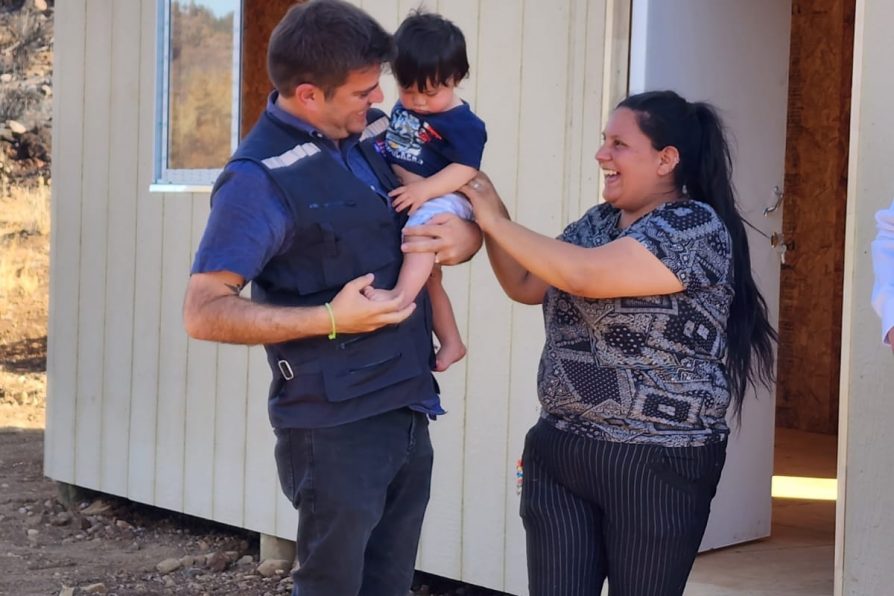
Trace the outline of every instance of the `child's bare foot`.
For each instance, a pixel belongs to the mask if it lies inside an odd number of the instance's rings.
[[[466,354],[466,348],[460,340],[455,342],[443,342],[436,354],[436,361],[435,372],[441,372],[446,371],[452,364],[462,359]]]

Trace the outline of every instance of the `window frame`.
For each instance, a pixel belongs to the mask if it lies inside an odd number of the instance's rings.
[[[199,190],[209,190],[223,168],[202,169],[168,168],[170,67],[171,37],[171,3],[179,0],[158,0],[157,5],[158,12],[155,102],[156,123],[153,182],[151,190],[170,192],[191,192]],[[239,141],[241,105],[242,23],[244,3],[238,0],[235,5],[233,20],[232,92],[232,106],[230,130],[231,152],[235,151]]]

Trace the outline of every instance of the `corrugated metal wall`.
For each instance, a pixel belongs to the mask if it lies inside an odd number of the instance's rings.
[[[53,219],[46,474],[55,479],[260,532],[293,538],[298,517],[278,489],[272,453],[274,441],[266,416],[267,369],[262,350],[188,340],[181,326],[181,306],[191,259],[208,215],[208,194],[150,193],[154,157],[157,1],[67,0],[56,6]],[[596,201],[598,172],[593,160],[603,113],[604,67],[623,63],[605,54],[607,0],[444,0],[426,4],[455,21],[466,33],[473,72],[460,91],[488,124],[489,138],[483,168],[492,176],[516,219],[550,236]],[[469,264],[448,269],[445,279],[470,356],[440,378],[448,414],[431,427],[437,447],[433,491],[419,556],[420,569],[515,593],[525,592],[524,539],[516,507],[515,466],[527,428],[536,419],[535,374],[542,338],[540,309],[510,304],[497,285],[483,252]],[[366,0],[359,3],[392,31],[417,1]],[[388,80],[386,109],[397,96]]]

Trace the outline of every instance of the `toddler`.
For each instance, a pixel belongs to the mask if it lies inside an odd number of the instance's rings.
[[[486,139],[485,124],[455,92],[456,85],[468,75],[469,68],[464,37],[459,28],[439,15],[413,12],[401,25],[395,34],[396,56],[390,66],[399,86],[399,100],[394,107],[384,139],[384,153],[403,186],[390,192],[393,206],[398,211],[409,209],[408,227],[424,224],[436,214],[448,212],[466,219],[472,219],[471,206],[465,198],[455,192],[475,176],[479,168]],[[465,355],[466,350],[459,332],[449,299],[441,283],[441,274],[433,253],[410,253],[405,256],[396,286],[391,290],[373,290],[371,299],[391,297],[402,292],[408,302],[414,300],[424,284],[430,295],[433,313],[433,329],[440,343],[436,358],[436,371],[443,371]]]

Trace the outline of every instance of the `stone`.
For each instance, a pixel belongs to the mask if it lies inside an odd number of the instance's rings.
[[[254,558],[250,555],[246,555],[242,557],[237,561],[237,565],[242,566],[250,565],[254,562]]]
[[[217,572],[222,572],[227,569],[231,561],[224,553],[215,552],[206,556],[206,566],[211,570]]]
[[[181,567],[181,563],[180,559],[174,558],[170,558],[162,561],[156,565],[156,570],[160,573],[165,575],[177,570]]]
[[[123,530],[126,530],[133,529],[133,526],[127,522],[123,520],[117,520],[115,523],[117,527]]]
[[[69,587],[63,585],[63,586],[58,596],[74,596],[75,591],[73,587]]]
[[[44,12],[48,10],[48,5],[46,1],[47,0],[34,0],[34,7],[37,11],[42,12]]]
[[[290,568],[290,562],[283,559],[265,559],[257,568],[257,572],[264,577],[272,577],[284,573]]]
[[[94,583],[80,588],[81,591],[87,594],[107,594],[108,590],[104,583]]]
[[[13,134],[19,135],[23,134],[27,132],[27,128],[21,123],[15,120],[7,120],[7,126]]]
[[[0,77],[0,82],[4,83],[8,83],[12,81],[13,76],[9,73],[3,73]]]
[[[69,524],[72,520],[72,515],[68,512],[64,511],[55,515],[50,519],[50,523],[55,526],[63,526]]]

